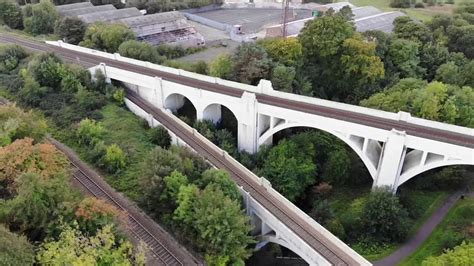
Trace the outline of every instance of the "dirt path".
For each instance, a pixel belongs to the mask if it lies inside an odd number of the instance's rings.
[[[439,223],[441,222],[448,212],[454,205],[463,193],[459,191],[450,195],[443,205],[435,211],[429,219],[422,225],[417,233],[411,239],[390,255],[378,261],[374,262],[374,266],[390,266],[395,265],[399,263],[418,249],[421,245],[429,236]],[[468,195],[471,196],[472,192]]]

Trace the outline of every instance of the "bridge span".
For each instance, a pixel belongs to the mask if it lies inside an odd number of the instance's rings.
[[[149,119],[152,124],[163,124],[178,138],[203,155],[217,167],[228,170],[246,195],[247,212],[251,215],[255,231],[262,241],[270,241],[288,247],[312,265],[370,265],[368,261],[363,258],[275,191],[265,179],[257,177],[196,132],[164,110],[174,110],[180,107],[186,97],[194,104],[199,119],[219,120],[221,107],[225,106],[233,112],[238,121],[238,148],[255,153],[260,145],[270,143],[274,133],[286,128],[303,126],[320,129],[333,134],[348,144],[362,159],[374,179],[374,186],[389,185],[394,191],[401,184],[417,174],[441,166],[459,164],[473,164],[474,130],[412,117],[407,113],[392,113],[274,91],[268,81],[262,80],[258,86],[251,86],[157,65],[59,42],[40,44],[18,39],[14,42],[39,51],[53,51],[64,59],[103,71],[108,78],[121,81],[132,87],[127,96],[127,104],[132,111]]]
[[[420,173],[439,167],[451,165],[474,165],[474,133],[473,129],[413,117],[405,112],[393,113],[293,94],[275,91],[269,81],[263,80],[256,86],[243,84],[123,57],[118,54],[112,54],[59,42],[46,42],[57,47],[53,50],[93,62],[101,64],[100,69],[109,78],[124,82],[142,97],[157,107],[174,111],[182,107],[186,98],[195,106],[197,119],[208,119],[216,122],[221,119],[221,109],[223,105],[234,114],[238,123],[238,148],[253,153],[262,145],[271,144],[273,135],[283,129],[295,127],[306,127],[319,129],[331,133],[343,141],[354,150],[364,163],[374,181],[374,186],[390,186],[394,192],[402,184]]]

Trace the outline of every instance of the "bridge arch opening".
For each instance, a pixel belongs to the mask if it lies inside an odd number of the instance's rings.
[[[380,154],[383,144],[377,141],[371,141],[368,145],[373,153],[365,155],[363,152],[364,139],[354,136],[346,136],[337,132],[327,131],[316,126],[293,123],[288,123],[284,122],[276,123],[273,128],[269,129],[262,133],[258,139],[259,149],[262,145],[271,146],[278,144],[283,139],[290,139],[300,134],[304,133],[310,135],[306,140],[311,142],[315,147],[317,154],[315,164],[327,160],[332,151],[331,149],[326,149],[328,154],[321,154],[321,145],[336,145],[339,147],[344,147],[347,154],[351,160],[351,175],[355,178],[350,182],[361,183],[368,183],[372,182],[375,175]],[[320,170],[324,169],[324,165],[318,165]],[[314,138],[310,133],[314,133],[318,138]]]
[[[433,191],[448,190],[463,190],[471,184],[474,180],[474,165],[464,165],[444,162],[446,163],[437,163],[429,164],[425,166],[405,177],[401,174],[401,178],[404,178],[398,188],[400,193],[402,193],[407,190],[417,189]]]
[[[185,96],[177,93],[174,93],[167,96],[164,103],[164,108],[171,110],[173,114],[174,114],[187,123],[191,125],[196,121],[197,115],[197,110],[194,104]]]
[[[238,121],[236,115],[228,108],[225,105],[214,103],[205,107],[203,111],[202,118],[204,120],[210,120],[215,124],[217,128],[221,129],[225,129],[231,132],[234,137],[237,137]]]

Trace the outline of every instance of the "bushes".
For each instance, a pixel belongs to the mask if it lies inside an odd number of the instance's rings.
[[[168,149],[171,144],[171,137],[168,132],[167,129],[162,126],[156,126],[158,127],[150,128],[147,132],[149,140],[154,144],[159,146],[165,149]]]
[[[50,1],[46,0],[41,0],[40,4],[28,5],[23,10],[24,23],[24,27],[26,31],[34,35],[45,34],[54,32],[55,21],[60,17],[54,5]]]
[[[0,45],[0,72],[3,73],[7,73],[17,68],[21,60],[27,57],[28,55],[26,51],[21,47],[17,45]]]
[[[105,133],[105,130],[101,124],[95,121],[87,118],[82,120],[79,124],[77,129],[77,133],[78,143],[84,145],[93,146],[101,140]]]
[[[363,226],[367,233],[367,236],[380,242],[391,242],[395,241],[398,242],[404,240],[408,232],[409,221],[407,212],[401,205],[397,197],[391,193],[389,189],[385,188],[375,188],[370,195],[364,207],[362,215],[362,220]]]
[[[112,144],[106,148],[106,152],[102,159],[102,161],[107,171],[114,174],[125,168],[126,164],[126,158],[125,154],[120,147],[116,144]]]
[[[148,61],[154,63],[161,63],[167,58],[160,55],[155,48],[146,42],[133,40],[129,40],[124,42],[119,46],[118,51],[121,56],[137,59],[137,60]]]
[[[102,50],[110,53],[114,53],[118,51],[120,45],[125,42],[129,40],[135,40],[135,34],[133,31],[123,24],[118,23],[116,24],[106,24],[102,22],[100,22],[89,25],[86,31],[84,36],[84,40],[79,43],[79,45],[90,48]]]
[[[2,21],[8,26],[13,29],[22,29],[23,27],[23,19],[21,9],[19,5],[9,0],[1,0],[0,3],[0,22]]]
[[[56,22],[55,31],[58,35],[59,34],[63,41],[69,43],[73,44],[77,44],[83,40],[86,29],[87,28],[85,24],[81,19],[73,17],[64,17]]]

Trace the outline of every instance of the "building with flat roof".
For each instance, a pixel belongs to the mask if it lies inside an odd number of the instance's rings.
[[[99,22],[122,23],[126,25],[136,33],[138,40],[142,40],[154,45],[164,43],[172,45],[179,45],[186,47],[204,46],[205,42],[204,38],[195,28],[195,27],[187,22],[187,18],[177,11],[158,13],[150,15],[144,15],[136,8],[131,8],[117,9],[112,5],[107,5],[95,6],[88,2],[80,3],[57,6],[56,7],[60,15],[68,17],[76,17],[88,24]]]
[[[176,11],[172,11],[170,12],[158,13],[150,15],[133,17],[118,20],[127,25],[136,33],[139,40],[144,40],[154,45],[164,43],[180,45],[184,47],[201,46],[205,46],[205,41],[201,34],[191,25],[188,23],[186,18],[180,13]]]
[[[92,23],[101,21],[104,22],[110,22],[125,18],[142,16],[142,14],[137,8],[133,7],[132,8],[128,8],[103,11],[80,15],[77,17],[79,18],[87,24],[91,24]]]

